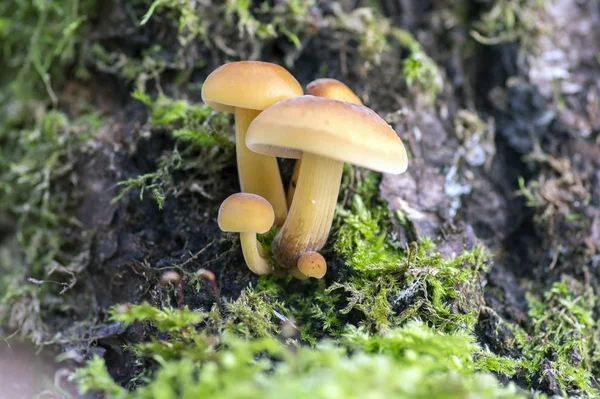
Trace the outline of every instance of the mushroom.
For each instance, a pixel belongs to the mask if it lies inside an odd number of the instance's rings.
[[[306,94],[321,97],[358,104],[362,104],[362,102],[358,96],[345,84],[335,79],[327,78],[322,79],[318,79],[308,84]]]
[[[296,265],[289,268],[288,271],[293,277],[303,280],[311,277],[319,279],[325,276],[327,270],[327,266],[325,258],[317,252],[309,251],[301,255]]]
[[[280,102],[263,111],[249,127],[245,143],[252,151],[282,157],[302,159],[296,190],[286,221],[272,242],[273,253],[277,261],[284,267],[294,266],[302,254],[308,251],[318,251],[325,243],[330,230],[339,191],[344,161],[377,171],[396,174],[403,173],[407,167],[407,156],[403,143],[393,129],[373,111],[362,105],[305,95]]]
[[[319,279],[323,277],[327,270],[327,266],[326,261],[323,256],[316,252],[312,251],[308,251],[301,255],[297,263],[297,267],[302,274],[306,276],[315,278]]]
[[[234,113],[236,132],[236,152],[241,191],[260,195],[271,203],[275,212],[275,222],[279,227],[285,219],[287,212],[287,205],[278,165],[275,157],[258,154],[251,151],[245,146],[245,139],[247,128],[254,118],[263,110],[277,102],[292,97],[303,95],[302,88],[295,78],[284,68],[275,64],[251,61],[241,61],[223,65],[211,73],[207,78],[202,87],[202,98],[205,103],[216,110]]]
[[[358,96],[347,86],[343,83],[335,79],[327,78],[318,79],[308,84],[306,94],[341,101],[349,102],[362,105],[362,102]],[[301,164],[300,158],[295,164],[288,188],[287,195],[287,203],[288,209],[291,205],[292,201],[294,195]]]
[[[266,258],[261,246],[255,235],[265,233],[270,230],[274,222],[275,217],[273,208],[267,200],[257,195],[249,193],[237,193],[230,196],[224,200],[219,209],[218,218],[218,224],[221,230],[227,232],[235,232],[240,233],[240,241],[244,258],[250,270],[256,274],[260,275],[273,273],[273,269]]]

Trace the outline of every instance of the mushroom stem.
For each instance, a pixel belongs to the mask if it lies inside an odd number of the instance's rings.
[[[258,242],[256,238],[256,233],[248,232],[240,232],[240,239],[242,250],[246,263],[251,271],[259,275],[269,274],[272,272],[272,268],[269,264],[267,259],[263,258],[260,254],[258,248]]]
[[[252,151],[246,146],[246,133],[249,125],[258,115],[260,111],[241,108],[235,108],[236,149],[238,170],[240,185],[242,191],[259,195],[266,199],[273,207],[275,214],[275,224],[280,227],[286,218],[287,210],[286,198],[276,158],[276,157],[259,154]]]
[[[297,159],[299,160],[296,160],[292,175],[289,184],[287,194],[287,202],[288,210],[291,206],[294,195],[297,183],[299,173],[301,165],[301,159]]]
[[[272,242],[273,253],[278,263],[285,267],[295,266],[300,256],[307,251],[317,251],[324,246],[331,227],[340,186],[344,163],[339,161],[304,152],[295,192],[290,210],[283,226]]]
[[[300,280],[304,280],[308,279],[308,276],[304,274],[299,270],[298,266],[294,265],[295,266],[291,266],[288,270],[288,273],[294,277],[295,278]]]

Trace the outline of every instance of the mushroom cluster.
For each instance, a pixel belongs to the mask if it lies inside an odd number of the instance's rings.
[[[218,222],[221,230],[240,233],[241,247],[248,267],[256,274],[270,274],[285,271],[299,279],[324,277],[327,268],[326,261],[318,252],[324,246],[330,231],[340,186],[344,163],[350,163],[377,171],[396,174],[403,173],[407,167],[407,156],[403,143],[393,129],[373,111],[362,104],[361,100],[344,84],[334,79],[319,79],[309,84],[305,95],[297,80],[285,69],[277,65],[262,62],[242,61],[223,65],[208,76],[202,88],[202,97],[205,103],[217,110],[235,113],[237,163],[242,193],[233,194],[224,201],[219,209]],[[276,157],[297,159],[286,199]],[[281,227],[272,242],[274,262],[270,262],[255,235],[270,231],[273,225]]]

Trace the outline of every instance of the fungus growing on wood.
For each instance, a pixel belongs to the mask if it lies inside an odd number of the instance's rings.
[[[265,233],[270,230],[273,225],[275,219],[273,208],[267,200],[257,195],[249,193],[237,193],[226,198],[219,208],[218,219],[218,223],[221,230],[227,232],[235,232],[240,233],[240,241],[244,258],[250,270],[256,274],[261,275],[273,273],[273,268],[272,268],[262,252],[262,248],[255,235]]]
[[[272,243],[273,253],[277,261],[284,267],[294,266],[302,254],[308,251],[318,251],[325,243],[330,230],[339,191],[344,161],[377,171],[398,174],[403,173],[407,167],[407,156],[403,143],[392,128],[373,111],[362,105],[306,95],[278,102],[259,115],[249,127],[245,142],[252,151],[275,156],[302,159],[295,195],[285,222]]]
[[[254,153],[245,146],[245,139],[247,128],[254,118],[263,110],[277,102],[292,97],[303,95],[302,88],[295,78],[283,67],[271,63],[248,61],[241,61],[223,65],[211,73],[207,78],[202,87],[202,98],[205,103],[216,110],[234,113],[236,132],[236,152],[241,191],[260,195],[270,202],[274,209],[276,225],[281,225],[285,219],[287,212],[287,204],[276,157]]]

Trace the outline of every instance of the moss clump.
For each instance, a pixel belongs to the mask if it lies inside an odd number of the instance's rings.
[[[102,391],[116,398],[144,398],[159,397],[167,399],[185,397],[245,398],[258,397],[363,397],[367,394],[404,398],[465,398],[474,393],[483,398],[525,398],[514,386],[502,387],[491,374],[478,372],[473,362],[473,355],[478,348],[468,334],[445,335],[420,323],[410,323],[385,335],[371,337],[357,330],[349,330],[339,342],[324,340],[317,348],[290,346],[273,337],[254,340],[241,340],[226,329],[217,337],[200,333],[190,336],[180,331],[190,331],[193,321],[186,327],[179,322],[190,317],[188,310],[171,310],[160,312],[150,312],[141,307],[130,307],[125,311],[127,316],[116,316],[122,320],[161,321],[155,325],[169,332],[174,342],[154,341],[155,345],[168,347],[169,358],[164,358],[156,349],[152,356],[158,366],[145,385],[134,391],[129,391],[114,383],[106,370],[103,360],[96,358],[90,361],[86,367],[77,371],[74,377],[83,392]],[[173,351],[172,346],[181,344],[183,350]],[[166,316],[174,321],[165,326]]]
[[[267,39],[273,39],[279,36],[285,36],[298,50],[303,46],[300,37],[306,32],[306,28],[309,22],[307,18],[309,11],[315,4],[315,0],[302,1],[300,0],[292,0],[284,3],[280,3],[272,6],[264,3],[259,7],[252,7],[252,1],[248,0],[227,0],[225,7],[225,15],[229,18],[237,21],[237,25],[240,36],[245,36],[263,42]],[[258,18],[253,15],[252,8],[254,8],[254,14],[258,14]],[[265,20],[268,22],[260,22]]]
[[[150,191],[159,208],[163,208],[165,200],[170,193],[180,190],[187,182],[175,183],[173,176],[176,171],[187,172],[196,182],[197,190],[210,198],[210,193],[218,190],[220,172],[233,161],[235,146],[229,127],[229,120],[226,114],[216,112],[206,105],[194,105],[184,100],[175,100],[160,94],[154,101],[147,94],[137,91],[132,96],[146,105],[149,109],[148,123],[156,130],[167,130],[176,141],[173,150],[164,152],[158,162],[156,171],[133,177],[118,183],[121,188],[120,193],[114,198],[114,202],[118,201],[132,189],[139,189],[141,199],[146,191]]]
[[[225,305],[229,317],[224,327],[228,330],[233,331],[242,336],[249,339],[257,337],[261,338],[276,335],[280,333],[280,325],[282,320],[278,319],[276,315],[281,315],[288,314],[287,304],[282,303],[276,296],[270,297],[269,293],[277,295],[281,291],[268,288],[264,283],[261,288],[257,290],[249,288],[243,291],[238,299]]]
[[[58,111],[47,111],[41,104],[31,110],[22,109],[20,114],[12,114],[6,129],[0,128],[0,212],[8,212],[16,221],[15,242],[10,241],[5,245],[21,248],[4,252],[11,257],[0,264],[4,282],[0,297],[0,324],[7,325],[9,329],[28,337],[38,344],[46,337],[46,327],[41,317],[41,313],[59,310],[72,309],[72,305],[61,299],[60,295],[74,286],[86,266],[89,255],[89,241],[86,235],[80,233],[80,223],[70,212],[76,204],[76,197],[70,194],[75,190],[77,175],[74,169],[76,154],[90,134],[103,123],[99,115],[89,114],[71,121],[65,114]],[[34,112],[34,121],[28,121],[28,112]],[[34,125],[24,129],[18,126],[27,126]]]
[[[79,105],[82,111],[78,116],[71,116],[57,108],[59,91],[66,67],[83,77],[85,73],[80,51],[84,46],[87,19],[92,17],[96,2],[82,0],[18,1],[8,0],[0,3],[0,161],[0,219],[9,220],[9,232],[15,236],[0,243],[0,272],[2,276],[0,284],[0,330],[30,338],[37,345],[49,339],[50,329],[42,316],[54,312],[63,315],[71,315],[79,309],[82,303],[93,303],[80,297],[76,300],[60,295],[74,287],[84,270],[89,259],[90,236],[81,231],[81,225],[72,212],[77,202],[76,188],[78,177],[74,167],[78,154],[86,141],[103,122],[101,117],[90,110],[82,101]]]
[[[369,210],[360,195],[354,195],[349,209],[338,209],[337,216],[339,220],[339,224],[334,245],[334,252],[346,258],[348,266],[361,272],[402,271],[400,267],[401,254],[397,249],[390,237],[391,225],[387,212],[380,204]]]
[[[566,394],[592,398],[599,395],[596,377],[600,371],[600,332],[593,316],[595,297],[578,283],[568,279],[557,282],[540,298],[528,294],[529,314],[533,323],[533,330],[529,332],[519,329],[515,330],[516,344],[524,354],[522,365],[528,379],[533,383],[547,386],[556,385],[551,388]]]
[[[402,77],[408,86],[414,88],[416,92],[423,94],[425,99],[434,100],[443,87],[443,79],[439,67],[425,52],[420,44],[411,33],[406,30],[395,27],[389,20],[379,14],[377,7],[368,7],[360,8],[348,13],[343,11],[340,6],[334,6],[334,16],[329,23],[337,30],[353,33],[357,36],[360,65],[355,66],[359,71],[364,73],[373,66],[382,64],[387,54],[394,54],[401,49],[407,50],[409,54],[404,59],[401,66]]]
[[[548,30],[545,21],[545,8],[544,1],[538,0],[499,0],[492,3],[491,7],[483,13],[478,22],[473,24],[473,28],[470,32],[471,36],[480,43],[488,45],[493,45],[508,42],[519,41],[525,47],[530,48],[534,39]]]
[[[433,100],[441,91],[443,87],[443,80],[442,75],[438,66],[426,53],[420,44],[409,32],[402,29],[396,28],[392,30],[392,36],[401,46],[406,48],[410,51],[410,55],[403,61],[402,71],[408,85],[411,86],[416,85],[423,94]]]
[[[333,248],[336,253],[346,259],[346,266],[354,272],[347,281],[333,283],[327,291],[344,290],[347,304],[340,312],[348,313],[355,309],[363,314],[362,326],[375,331],[384,331],[414,317],[431,322],[442,330],[453,331],[465,329],[471,330],[477,320],[477,305],[471,296],[477,288],[478,275],[484,268],[487,257],[479,247],[458,257],[447,259],[433,252],[434,246],[428,238],[409,245],[403,252],[394,240],[389,212],[380,203],[368,208],[360,196],[355,195],[348,209],[339,209],[336,238]],[[451,306],[458,308],[459,312],[451,311]]]
[[[136,89],[145,89],[147,82],[154,80],[159,84],[160,77],[167,71],[176,73],[175,82],[179,87],[189,83],[193,71],[198,68],[205,67],[217,52],[228,58],[255,59],[262,49],[282,36],[291,44],[287,50],[293,56],[301,47],[311,30],[312,9],[315,1],[294,0],[272,4],[268,2],[256,2],[245,0],[230,0],[217,2],[164,0],[136,0],[127,5],[128,19],[132,20],[130,28],[143,35],[149,32],[161,32],[152,35],[152,39],[138,51],[132,52],[125,48],[113,49],[94,42],[90,47],[89,60],[97,69],[123,78],[128,82],[134,82]]]
[[[2,44],[0,60],[0,100],[0,107],[4,106],[9,99],[16,99],[17,102],[32,99],[51,100],[55,106],[58,100],[55,90],[55,81],[62,78],[58,67],[71,64],[77,64],[76,74],[84,77],[86,73],[83,63],[77,56],[82,45],[87,27],[86,20],[93,16],[96,2],[89,0],[59,0],[35,1],[5,0],[0,5],[0,40]]]

